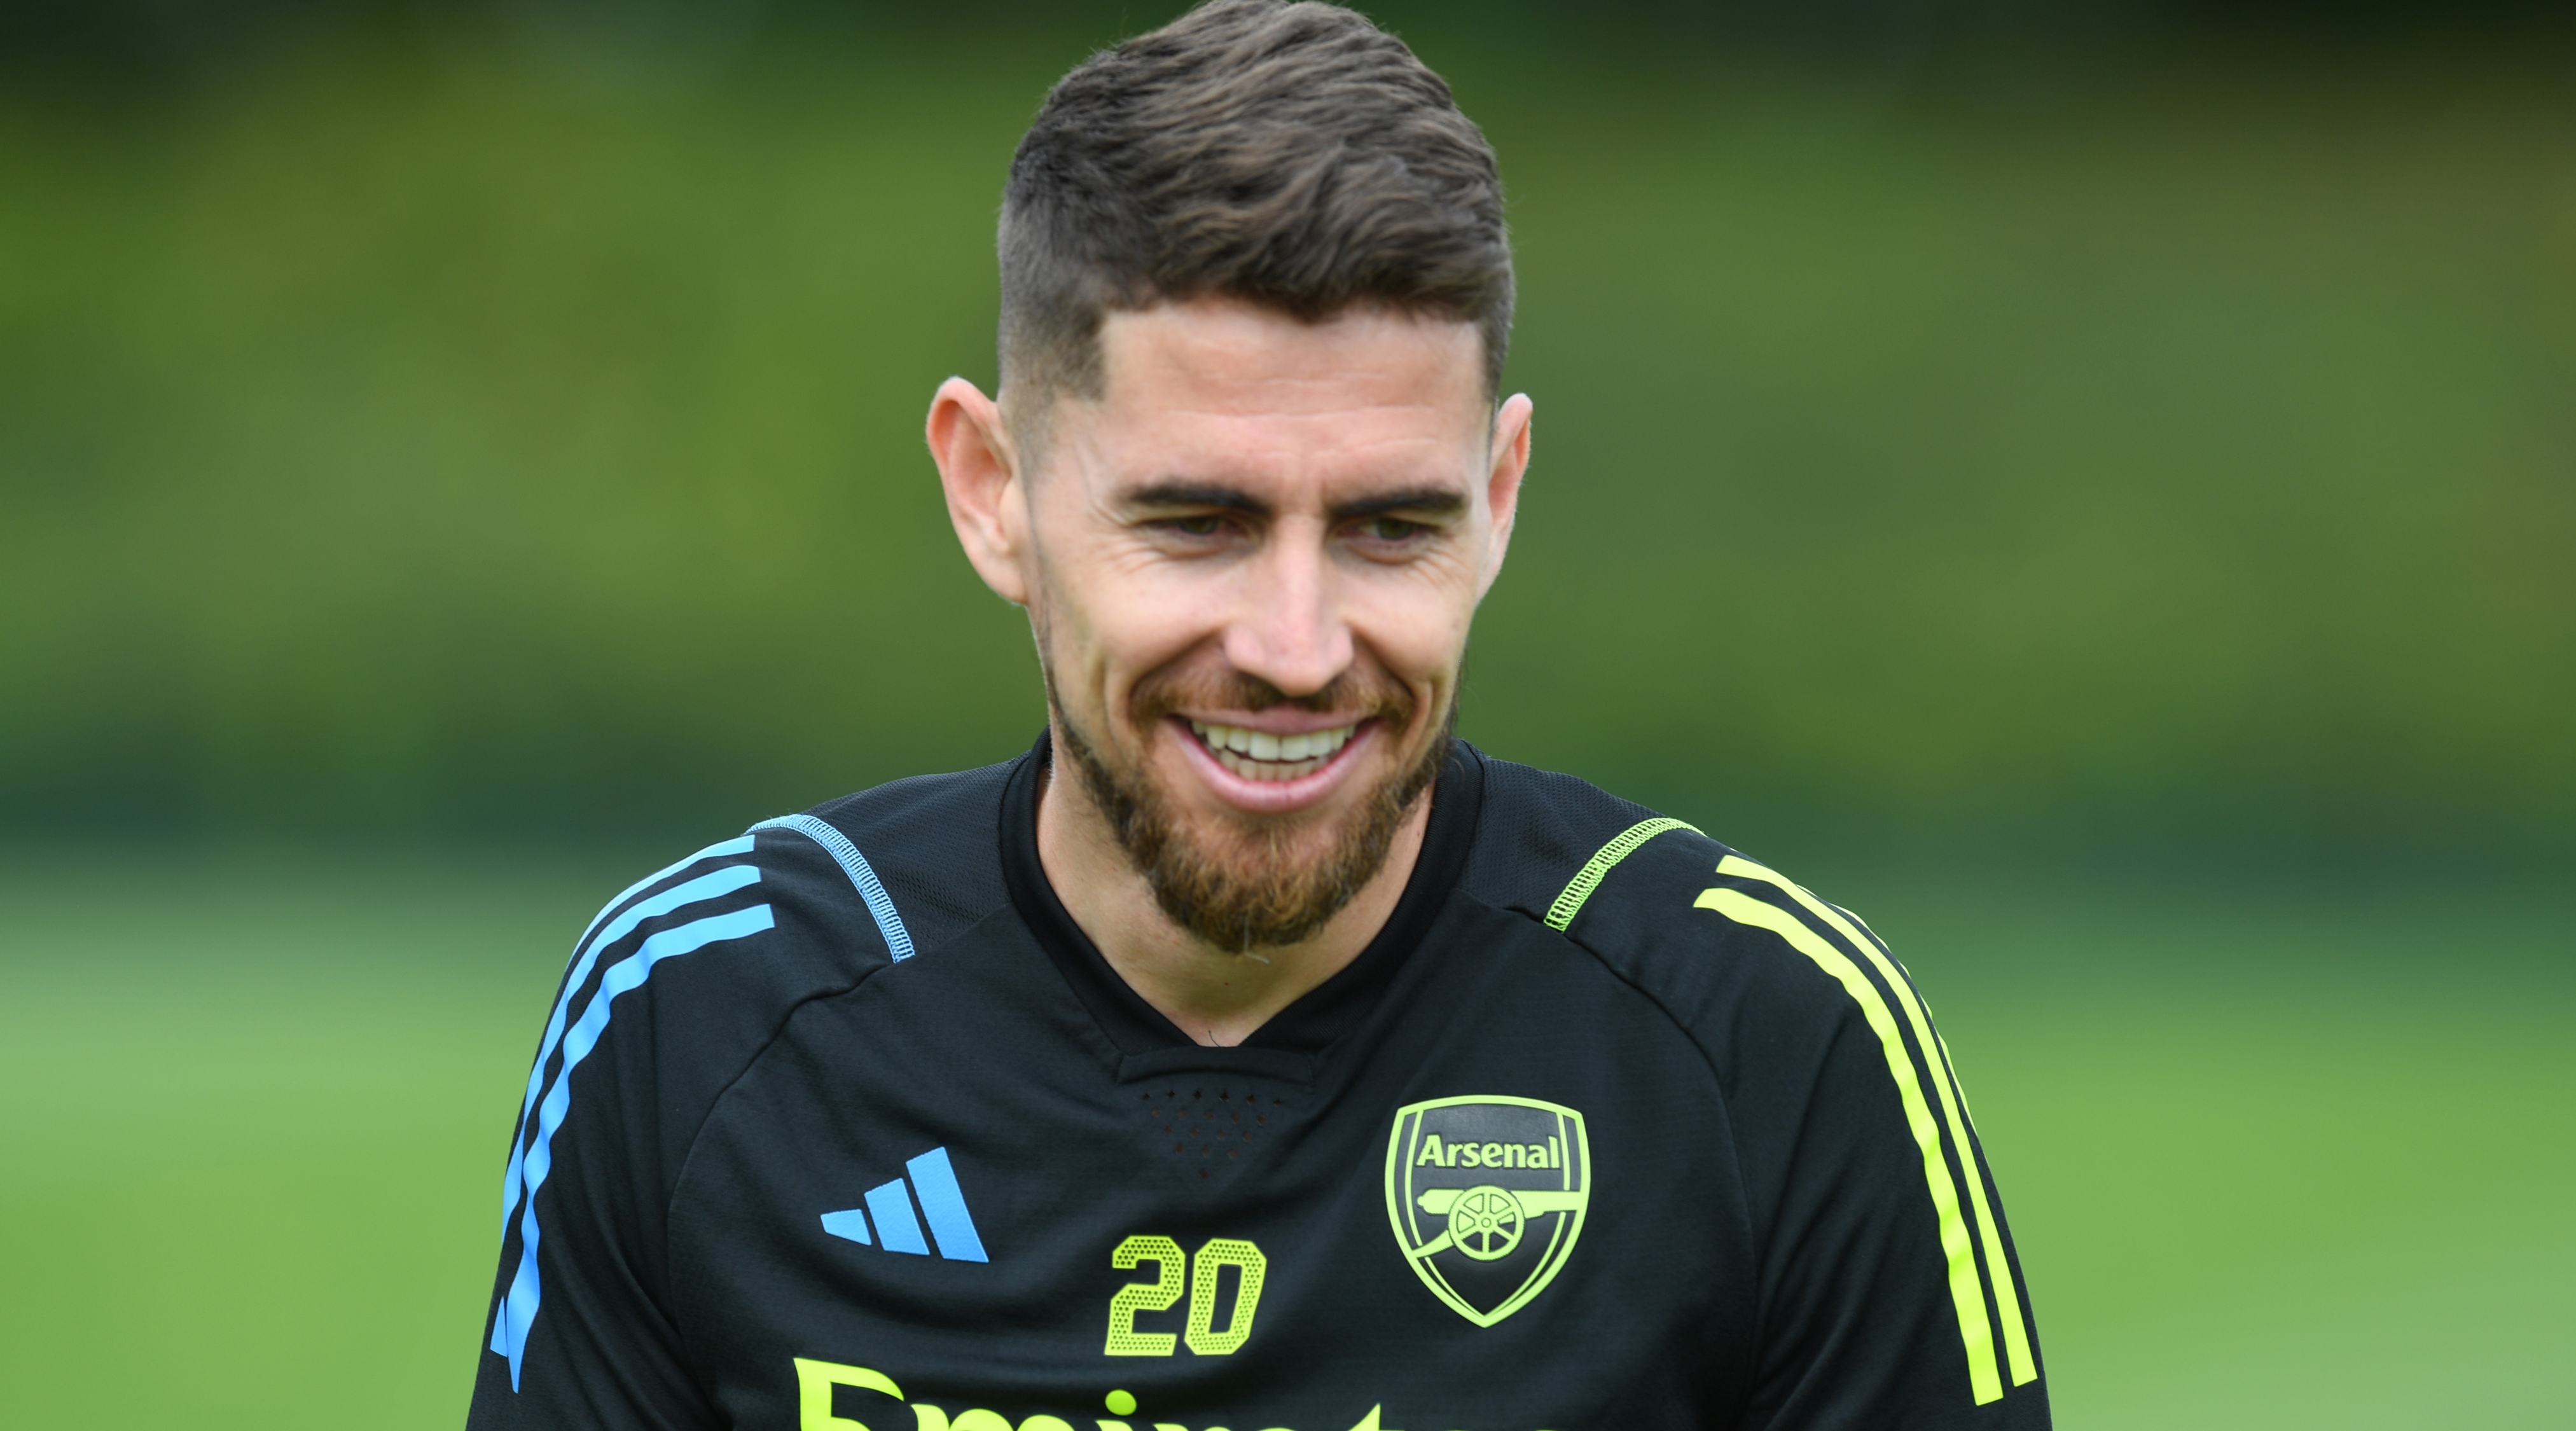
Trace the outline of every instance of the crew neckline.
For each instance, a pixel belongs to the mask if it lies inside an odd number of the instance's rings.
[[[1349,964],[1275,1014],[1236,1046],[1200,1045],[1127,984],[1073,919],[1045,874],[1036,844],[1038,793],[1051,761],[1051,733],[1042,731],[1033,748],[1017,762],[1002,792],[1000,855],[1007,890],[1024,924],[1113,1043],[1139,1073],[1201,1058],[1252,1065],[1280,1065],[1277,1071],[1292,1075],[1361,1022],[1415,947],[1422,942],[1463,874],[1481,813],[1484,773],[1481,753],[1454,736],[1432,793],[1432,807],[1419,854],[1398,902],[1379,931]]]

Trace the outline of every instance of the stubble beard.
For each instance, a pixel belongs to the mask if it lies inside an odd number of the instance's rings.
[[[1209,948],[1242,954],[1301,942],[1316,934],[1380,873],[1409,809],[1433,783],[1447,757],[1458,713],[1453,696],[1435,735],[1410,762],[1381,778],[1338,823],[1321,855],[1299,853],[1313,823],[1279,818],[1228,821],[1210,838],[1185,828],[1146,764],[1131,770],[1115,770],[1067,714],[1050,678],[1047,693],[1054,724],[1082,785],[1166,917]],[[1236,673],[1219,681],[1148,683],[1132,701],[1137,729],[1148,732],[1185,707],[1258,710],[1278,706],[1380,719],[1387,733],[1411,729],[1417,702],[1392,680],[1366,684],[1346,678],[1312,697],[1292,700],[1255,678]]]

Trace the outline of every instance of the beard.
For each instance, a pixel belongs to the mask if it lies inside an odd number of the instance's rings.
[[[1049,678],[1046,692],[1057,731],[1085,789],[1167,918],[1209,947],[1239,954],[1296,943],[1312,937],[1381,871],[1408,810],[1435,779],[1448,753],[1458,714],[1454,696],[1423,752],[1384,777],[1327,830],[1311,819],[1218,820],[1216,830],[1186,830],[1148,766],[1115,770],[1067,714]],[[1314,696],[1291,699],[1261,680],[1236,672],[1220,677],[1154,679],[1140,685],[1130,702],[1137,729],[1151,731],[1185,708],[1261,710],[1283,705],[1360,720],[1377,718],[1389,732],[1411,729],[1418,704],[1409,690],[1372,669],[1368,674],[1348,673]]]

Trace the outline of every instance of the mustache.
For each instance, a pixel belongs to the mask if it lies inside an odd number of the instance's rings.
[[[1323,688],[1306,696],[1289,696],[1270,682],[1241,671],[1199,669],[1158,673],[1140,682],[1131,693],[1130,704],[1134,722],[1139,728],[1193,708],[1256,711],[1285,707],[1323,715],[1345,715],[1363,719],[1380,716],[1399,729],[1409,727],[1418,704],[1412,692],[1399,681],[1372,665],[1348,669]]]
[[[1208,949],[1245,953],[1313,938],[1382,869],[1406,814],[1436,780],[1449,754],[1459,709],[1453,694],[1419,756],[1379,781],[1322,841],[1292,839],[1288,828],[1239,829],[1220,819],[1214,829],[1194,830],[1176,820],[1149,768],[1114,768],[1065,711],[1049,681],[1050,710],[1068,760],[1136,872],[1144,876],[1163,915]],[[1190,700],[1255,710],[1284,706],[1363,718],[1384,715],[1408,729],[1419,702],[1382,672],[1364,673],[1301,698],[1290,698],[1265,681],[1228,670],[1203,670],[1140,683],[1131,696],[1131,709],[1147,728]]]

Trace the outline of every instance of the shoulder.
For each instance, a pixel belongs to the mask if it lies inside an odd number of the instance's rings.
[[[1553,929],[1703,1036],[1759,1024],[1775,1037],[1797,1024],[1827,1037],[1851,1024],[1875,1022],[1853,979],[1886,1000],[1902,973],[1859,919],[1682,820],[1610,794],[1578,778],[1486,757],[1485,806],[1466,881],[1470,895]]]
[[[1569,778],[1489,760],[1487,794],[1468,893],[1539,923],[1652,1000],[1700,1047],[1718,1086],[1751,1228],[1762,1250],[1768,1370],[1757,1400],[1766,1424],[1917,1424],[1927,1405],[1988,1406],[2040,1377],[2003,1216],[1940,1037],[1908,973],[1858,916],[1687,825]],[[2045,1394],[2015,1396],[1979,1424],[2046,1425]]]
[[[883,968],[942,942],[1003,902],[997,839],[999,795],[1010,765],[902,780],[755,825],[740,835],[715,842],[638,880],[605,904],[575,943],[553,1018],[569,1034],[585,1018],[605,1034],[610,1017],[647,1035],[663,1057],[694,1052],[712,1057],[712,1073],[767,1037],[803,1001],[849,989]]]
[[[835,873],[822,884],[846,905],[854,898],[889,959],[898,960],[938,946],[1009,901],[1000,856],[1000,820],[1005,786],[1028,756],[972,770],[898,780],[819,805],[806,812],[765,821],[752,830],[783,860],[820,852]]]

